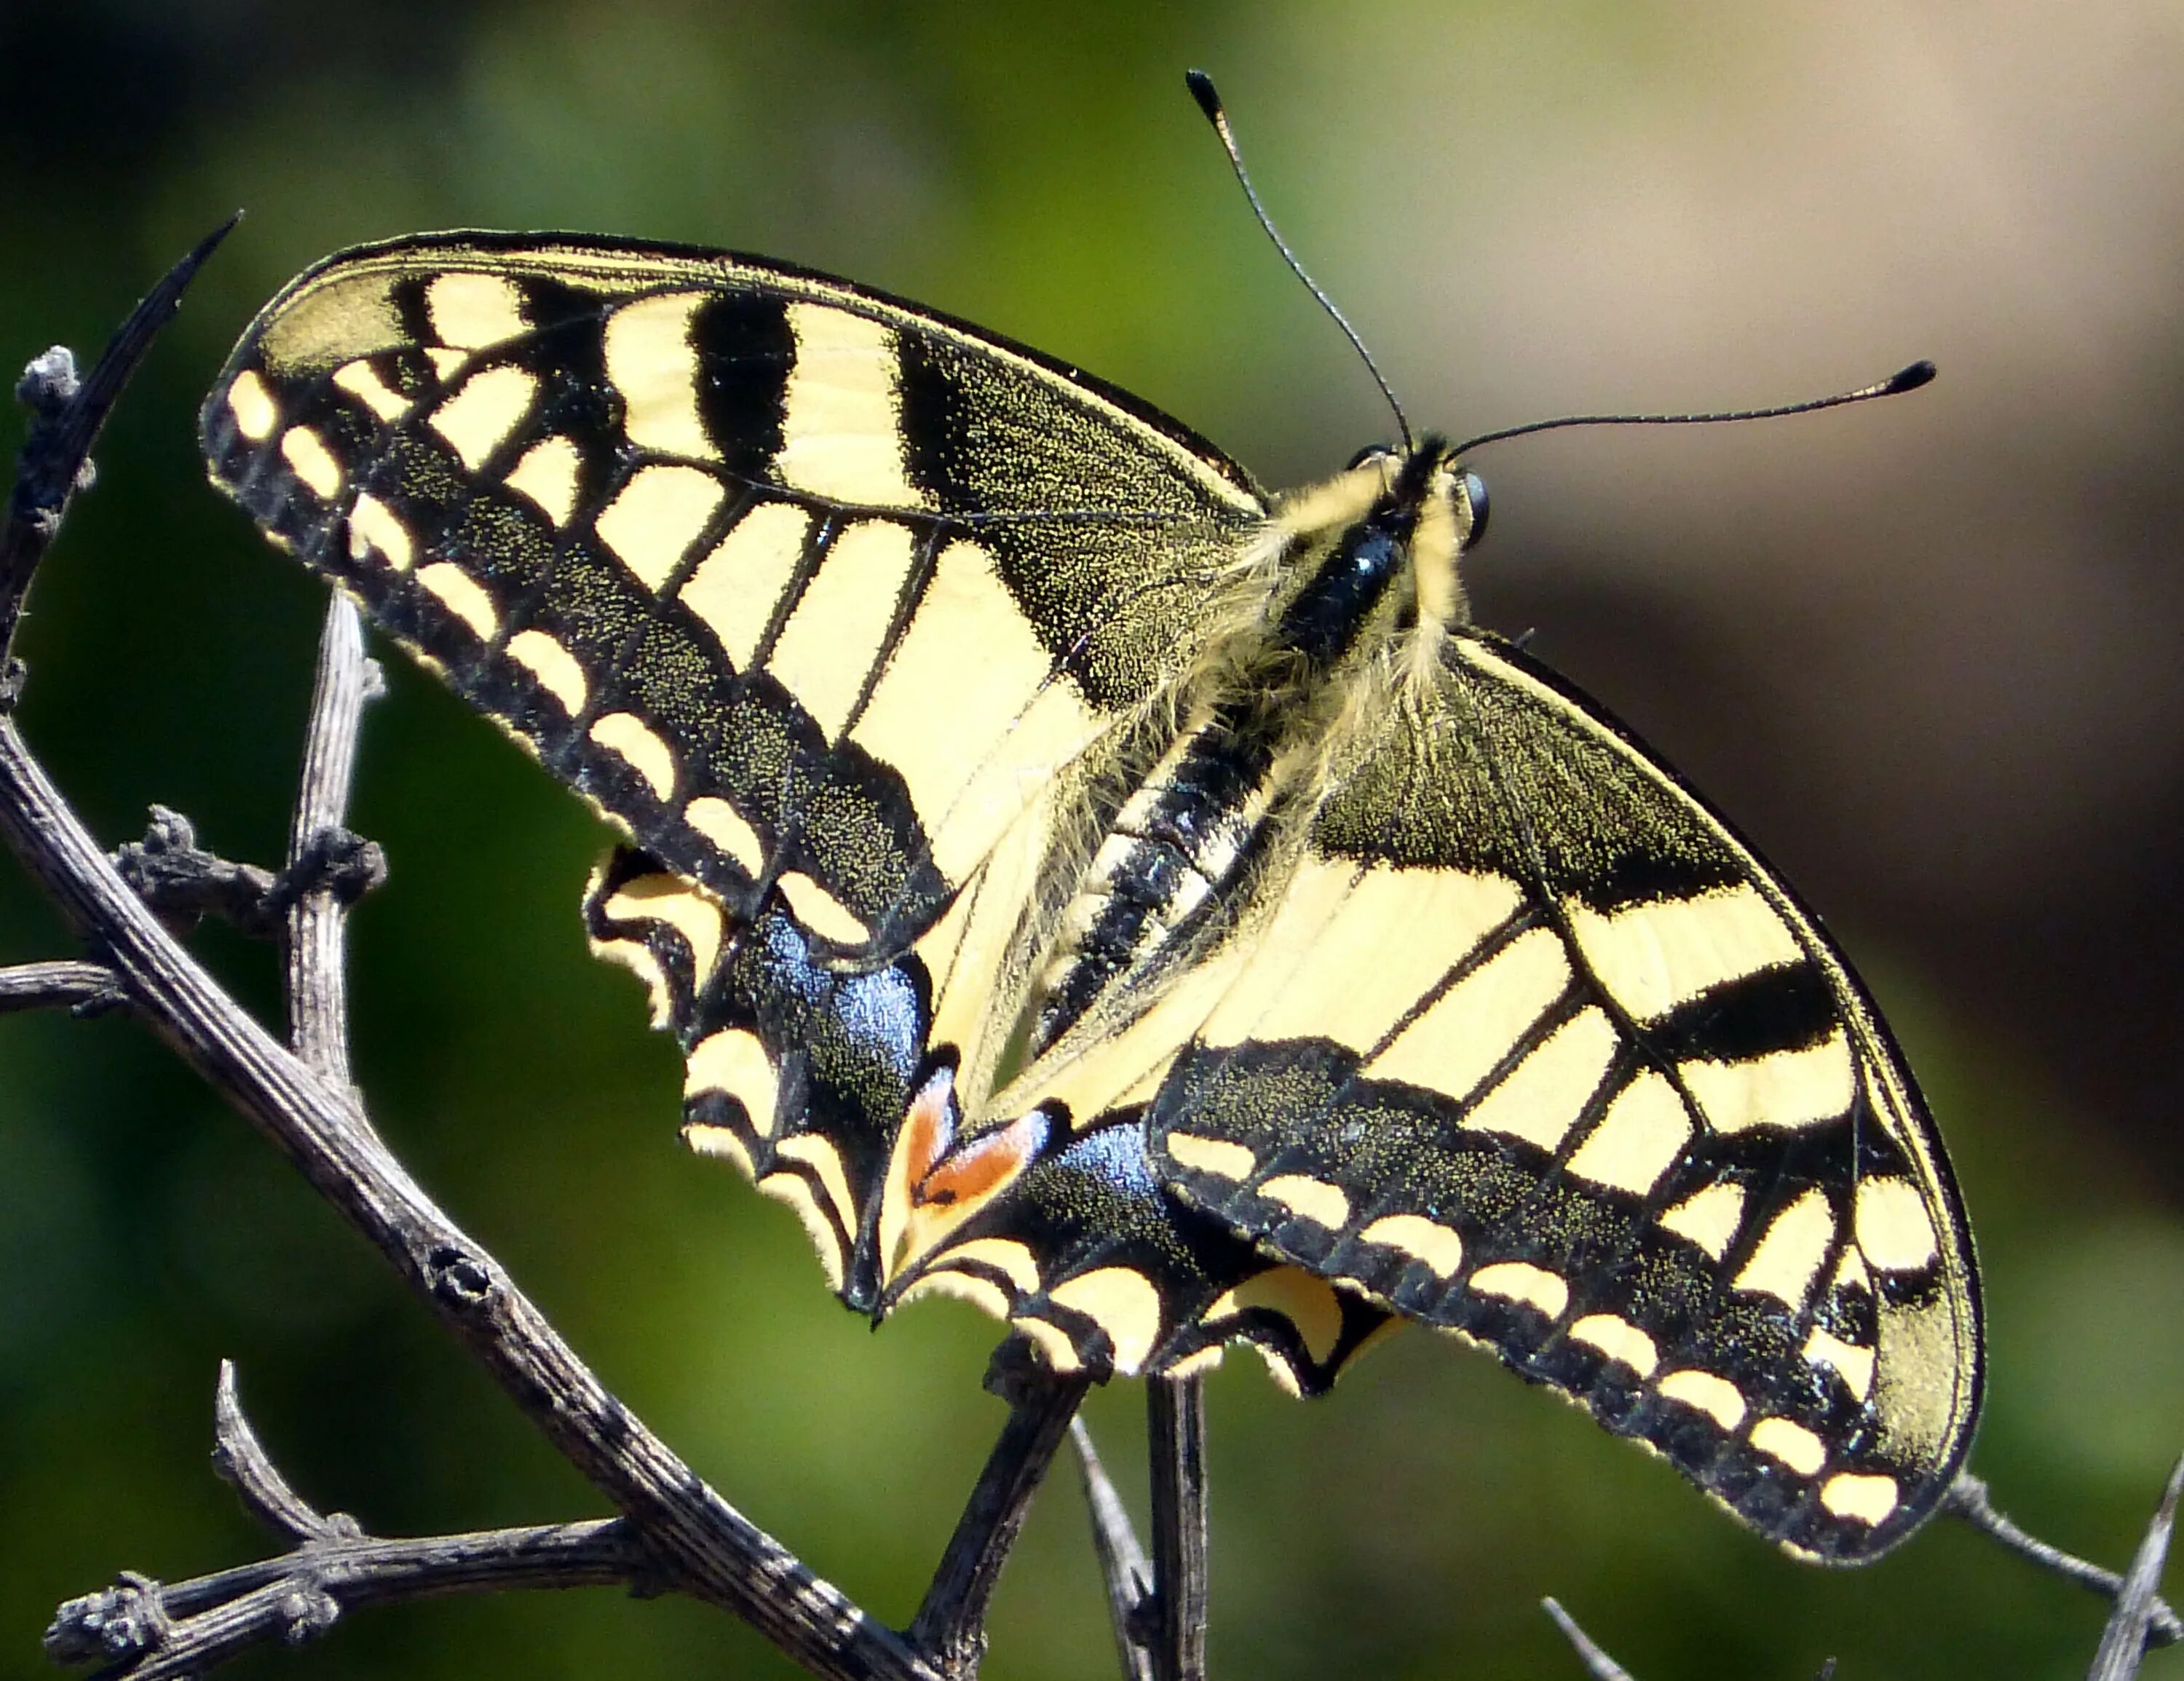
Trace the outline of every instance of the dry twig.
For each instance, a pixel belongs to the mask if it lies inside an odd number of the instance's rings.
[[[943,1681],[944,1672],[908,1640],[869,1616],[722,1499],[605,1389],[492,1256],[425,1195],[374,1133],[347,1077],[341,905],[375,870],[340,831],[363,701],[372,684],[351,614],[329,613],[287,870],[276,877],[192,854],[162,878],[199,899],[172,909],[286,916],[293,1053],[278,1044],[211,980],[92,839],[29,749],[11,715],[21,673],[10,660],[0,701],[0,836],[105,962],[18,976],[17,997],[83,1002],[115,993],[282,1151],[423,1299],[541,1430],[623,1516],[616,1520],[407,1541],[376,1540],[312,1511],[275,1472],[222,1383],[220,1456],[251,1506],[295,1545],[282,1557],[166,1587],[136,1574],[63,1607],[47,1645],[57,1658],[106,1662],[109,1677],[195,1674],[265,1639],[304,1638],[327,1626],[344,1606],[483,1587],[623,1584],[643,1591],[682,1590],[737,1613],[814,1675],[855,1681]],[[0,660],[5,660],[24,596],[74,492],[89,481],[88,449],[115,397],[219,235],[194,250],[139,307],[86,381],[63,349],[33,363],[22,392],[34,419],[0,543]],[[979,1645],[984,1601],[1036,1472],[982,1509],[989,1529],[968,1590],[944,1620],[959,1650]],[[177,819],[153,849],[170,861],[195,848]],[[1057,1441],[1075,1397],[1050,1425]]]
[[[1151,1594],[1151,1568],[1119,1496],[1101,1461],[1087,1428],[1080,1417],[1072,1420],[1071,1431],[1107,1599],[1123,1681],[1155,1681],[1152,1663],[1144,1635]]]
[[[2030,1534],[1993,1506],[1986,1483],[1967,1472],[1960,1473],[1938,1510],[1967,1523],[1990,1539],[2033,1564],[2114,1601],[2126,1590],[2126,1579],[2117,1573],[2065,1552]],[[2146,1611],[2144,1645],[2150,1649],[2174,1645],[2184,1637],[2184,1621],[2159,1596],[2151,1599]]]

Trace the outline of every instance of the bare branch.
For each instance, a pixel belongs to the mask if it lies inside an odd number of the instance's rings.
[[[365,654],[359,615],[349,598],[337,592],[331,597],[323,627],[299,788],[288,845],[288,866],[293,872],[323,851],[329,838],[343,833],[365,703],[384,690],[376,665]],[[345,894],[328,879],[298,893],[287,913],[285,933],[290,1044],[305,1064],[345,1087],[350,1086],[345,959]]]
[[[35,570],[57,532],[70,498],[91,481],[90,451],[115,400],[168,320],[198,268],[234,225],[238,215],[207,237],[162,278],[116,332],[88,377],[79,381],[73,357],[65,347],[55,347],[30,364],[17,387],[17,397],[32,413],[0,537],[0,704],[10,700],[20,676],[12,666],[12,640]]]
[[[356,1537],[361,1528],[346,1514],[322,1515],[295,1493],[266,1453],[241,1406],[233,1361],[221,1361],[215,1394],[215,1444],[213,1457],[215,1472],[235,1487],[247,1510],[278,1536],[298,1543]]]
[[[2089,1681],[2133,1681],[2148,1645],[2158,1588],[2164,1565],[2181,1496],[2184,1496],[2184,1458],[2180,1458],[2171,1472],[2154,1515],[2147,1529],[2106,1626],[2089,1674]]]
[[[1540,1604],[1575,1650],[1588,1673],[1596,1681],[1632,1681],[1631,1676],[1591,1639],[1565,1609],[1552,1597],[1544,1598]]]
[[[1139,1632],[1144,1622],[1151,1590],[1151,1568],[1116,1489],[1107,1475],[1081,1416],[1072,1419],[1070,1426],[1093,1529],[1094,1543],[1106,1591],[1123,1681],[1153,1681],[1151,1657]]]
[[[911,1643],[950,1676],[975,1675],[985,1646],[984,1621],[991,1595],[1034,1495],[1089,1385],[1083,1373],[1056,1374],[1036,1357],[1021,1336],[1011,1335],[995,1351],[986,1380],[987,1388],[1009,1402],[1012,1411],[968,1502],[909,1632]]]
[[[1986,1483],[1968,1472],[1961,1472],[1937,1509],[1965,1522],[2026,1561],[2113,1600],[2124,1590],[2124,1578],[2114,1572],[2072,1556],[2030,1534],[1993,1506]],[[2146,1643],[2153,1648],[2173,1645],[2184,1637],[2184,1624],[2165,1601],[2157,1597],[2151,1601]]]
[[[86,1016],[126,1004],[116,972],[103,965],[82,960],[51,960],[0,968],[0,1014],[47,1007],[66,1007]]]
[[[170,928],[186,933],[205,916],[224,921],[252,938],[272,938],[285,932],[287,916],[303,899],[325,895],[343,906],[384,882],[387,866],[380,848],[337,827],[321,827],[297,849],[292,861],[277,874],[259,866],[231,860],[198,846],[194,826],[187,816],[163,805],[153,804],[143,840],[125,843],[114,853],[114,865],[124,880]]]
[[[461,1593],[645,1583],[648,1568],[627,1520],[614,1519],[411,1539],[382,1539],[359,1535],[314,1540],[278,1558],[171,1584],[125,1572],[113,1587],[64,1603],[44,1636],[45,1650],[56,1663],[101,1662],[101,1681],[162,1681],[198,1675],[253,1647],[277,1640],[296,1645],[327,1631],[345,1611],[373,1604]]]
[[[1208,1601],[1206,1423],[1203,1378],[1194,1376],[1147,1378],[1156,1620],[1150,1643],[1154,1673],[1158,1681],[1205,1681]]]
[[[462,1592],[621,1584],[643,1593],[659,1590],[659,1570],[627,1519],[602,1520],[404,1540],[370,1538],[345,1514],[322,1515],[296,1493],[267,1455],[241,1409],[232,1362],[222,1361],[216,1393],[214,1469],[234,1485],[251,1513],[296,1547],[285,1556],[171,1584],[124,1572],[111,1588],[64,1602],[46,1633],[44,1645],[54,1662],[104,1663],[102,1681],[156,1681],[198,1675],[252,1647],[277,1639],[293,1645],[326,1632],[346,1609],[369,1604]]]
[[[186,932],[207,916],[231,924],[245,933],[260,937],[271,933],[276,926],[273,905],[280,878],[262,867],[231,861],[198,847],[194,826],[187,816],[163,805],[153,805],[143,840],[123,843],[114,854],[114,866],[124,881],[168,926]]]
[[[663,1582],[734,1611],[816,1675],[852,1681],[941,1681],[935,1669],[720,1497],[607,1389],[489,1255],[427,1198],[371,1131],[353,1095],[301,1062],[226,996],[130,888],[29,751],[9,710],[0,715],[0,834],[70,921],[112,966],[137,1014],[294,1162],[311,1184],[375,1245],[555,1446],[642,1531]],[[18,489],[0,538],[0,652],[3,652],[36,560],[50,543],[99,420],[209,242],[186,259],[138,310],[84,385],[65,393],[52,369],[33,379],[36,415]],[[192,1662],[200,1671],[228,1649],[209,1647]],[[122,1607],[99,1627],[128,1623],[137,1613]]]
[[[722,1499],[606,1389],[488,1252],[437,1209],[362,1122],[348,1096],[307,1069],[228,999],[126,886],[29,752],[11,718],[0,719],[0,833],[79,930],[103,943],[139,1012],[180,1055],[292,1160],[309,1181],[381,1251],[564,1455],[655,1542],[675,1585],[737,1612],[817,1675],[936,1678],[902,1642]]]

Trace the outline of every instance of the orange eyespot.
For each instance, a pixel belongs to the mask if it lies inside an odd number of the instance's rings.
[[[984,1198],[1015,1177],[1037,1154],[1047,1137],[1048,1123],[1044,1112],[1035,1110],[1000,1127],[967,1142],[915,1181],[911,1200],[914,1207],[944,1207]]]

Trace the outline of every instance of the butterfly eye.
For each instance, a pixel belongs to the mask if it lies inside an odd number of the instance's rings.
[[[1477,546],[1485,534],[1489,518],[1489,498],[1486,485],[1477,474],[1466,470],[1462,476],[1465,497],[1470,509],[1471,520],[1468,535],[1463,546],[1466,551]]]

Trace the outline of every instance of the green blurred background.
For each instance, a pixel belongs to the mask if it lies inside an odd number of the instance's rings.
[[[734,246],[840,271],[994,326],[1144,392],[1279,484],[1323,473],[1390,428],[1359,367],[1261,242],[1179,81],[1187,64],[1217,72],[1274,209],[1426,424],[1469,431],[1573,409],[1724,406],[1818,394],[1931,355],[1942,381],[1902,402],[1761,427],[1555,436],[1488,454],[1496,530],[1471,572],[1479,610],[1605,696],[1734,815],[1831,920],[1893,1015],[1950,1140],[1984,1248],[1992,1330],[1991,1407],[1975,1461],[2008,1507],[2057,1542],[2120,1561],[2184,1433],[2184,1132],[2176,1122],[2184,800],[2184,498],[2174,460],[2184,431],[2184,15],[2172,2],[1221,4],[1070,7],[458,0],[337,7],[254,0],[0,0],[0,361],[64,340],[88,353],[168,262],[238,204],[249,209],[132,392],[32,604],[26,728],[102,837],[122,841],[162,799],[231,854],[271,860],[283,836],[320,593],[203,485],[192,443],[196,400],[253,309],[304,262],[348,242],[432,226],[571,227]],[[627,979],[586,959],[573,909],[601,828],[431,682],[399,665],[369,728],[357,822],[390,850],[393,879],[355,921],[357,1055],[376,1115],[432,1191],[504,1258],[610,1383],[738,1503],[883,1617],[906,1619],[1000,1415],[977,1386],[993,1326],[952,1303],[919,1307],[874,1336],[830,1300],[791,1217],[674,1142],[679,1068]],[[391,1533],[595,1514],[600,1505],[270,1149],[125,1020],[0,1023],[0,1676],[45,1674],[36,1639],[53,1604],[129,1567],[176,1578],[264,1550],[205,1463],[215,1361],[235,1356],[260,1429],[308,1495]],[[2100,1608],[1952,1529],[1848,1575],[1785,1562],[1652,1464],[1485,1360],[1413,1333],[1362,1365],[1329,1403],[1288,1402],[1244,1359],[1213,1380],[1215,1673],[1223,1678],[1576,1676],[1535,1601],[1553,1592],[1644,1681],[1808,1675],[1831,1652],[1854,1679],[2082,1674]],[[313,1650],[254,1656],[237,1675],[776,1676],[788,1667],[741,1626],[692,1605],[592,1592],[423,1605],[361,1614]],[[1113,1673],[1079,1500],[1067,1478],[1043,1497],[997,1603],[989,1674],[1072,1681]],[[0,885],[0,957],[65,953],[53,916],[13,875]],[[1135,1499],[1142,1399],[1122,1384],[1090,1411]],[[213,931],[198,946],[261,1010],[274,1010],[269,954]]]

